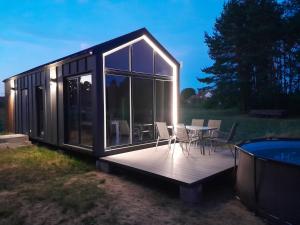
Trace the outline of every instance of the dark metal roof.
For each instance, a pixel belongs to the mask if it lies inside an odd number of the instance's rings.
[[[108,51],[119,46],[139,37],[143,35],[145,35],[148,37],[178,66],[180,65],[178,61],[158,42],[146,28],[142,28],[132,32],[118,37],[102,43],[83,50],[52,61],[38,66],[12,76],[2,81],[4,82],[10,79],[10,78],[32,72],[38,69],[49,65],[55,63],[62,61],[66,59],[77,57],[81,55],[88,54],[92,51],[94,53],[100,52],[101,53]]]

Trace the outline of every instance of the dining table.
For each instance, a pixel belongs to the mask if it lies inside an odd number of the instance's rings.
[[[202,147],[201,152],[201,154],[205,155],[205,144],[204,140],[203,136],[204,138],[204,133],[209,132],[213,132],[211,131],[219,129],[216,127],[203,126],[187,125],[186,128],[189,132],[192,132],[196,134],[197,135],[199,135],[199,139],[201,147]]]

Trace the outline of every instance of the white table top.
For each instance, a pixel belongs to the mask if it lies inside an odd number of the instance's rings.
[[[203,131],[214,130],[218,129],[215,127],[201,126],[199,126],[188,125],[187,124],[186,129],[190,130],[199,131]]]

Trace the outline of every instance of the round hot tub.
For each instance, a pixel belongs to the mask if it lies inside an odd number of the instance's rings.
[[[237,172],[237,195],[244,204],[259,214],[268,218],[269,221],[281,224],[300,224],[300,140],[290,139],[262,139],[254,140],[242,143],[236,147],[239,151],[239,160]]]

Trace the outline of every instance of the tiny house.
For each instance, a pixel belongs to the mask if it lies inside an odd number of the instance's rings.
[[[111,154],[154,146],[156,137],[155,121],[166,121],[169,125],[176,124],[178,111],[177,100],[179,89],[179,62],[144,28],[95,46],[39,66],[11,77],[4,80],[5,86],[5,95],[7,110],[7,132],[27,134],[31,140],[48,144],[69,150],[84,152],[98,157]]]

